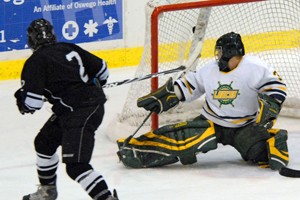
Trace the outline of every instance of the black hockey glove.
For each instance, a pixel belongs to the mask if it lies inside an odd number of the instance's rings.
[[[36,110],[32,110],[27,107],[24,103],[24,99],[23,101],[24,98],[22,96],[22,90],[24,89],[20,89],[16,91],[14,95],[16,99],[16,103],[21,114],[24,115],[25,113],[29,113],[33,114],[35,111]]]
[[[149,111],[151,111],[159,114],[163,112],[164,111],[166,111],[175,106],[179,103],[179,100],[176,95],[174,91],[174,87],[173,82],[171,77],[165,84],[153,92],[145,96],[138,98],[137,105],[138,107],[142,107]]]
[[[268,129],[272,128],[275,123],[281,109],[281,105],[277,100],[272,97],[265,94],[260,94],[262,93],[258,94],[259,110],[258,115],[256,120],[256,124],[260,126],[262,126]]]
[[[95,85],[99,88],[103,88],[101,87],[107,83],[107,80],[99,80],[98,78],[94,78],[92,81],[94,85]]]

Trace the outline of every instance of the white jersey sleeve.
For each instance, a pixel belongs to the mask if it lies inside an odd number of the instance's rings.
[[[195,100],[202,96],[206,92],[205,90],[204,81],[206,81],[207,80],[203,78],[204,73],[201,71],[205,71],[206,68],[210,68],[208,67],[214,64],[209,64],[208,66],[199,70],[187,73],[183,78],[178,79],[178,80],[174,83],[178,85],[183,96],[183,101],[190,102]]]
[[[256,57],[252,57],[254,63],[255,61],[257,66],[257,70],[258,71],[254,72],[257,76],[261,76],[261,79],[254,80],[255,87],[256,87],[259,93],[264,93],[276,99],[280,102],[283,103],[286,97],[286,85],[282,82],[282,78],[280,77],[278,72],[271,66],[265,62],[261,60]]]

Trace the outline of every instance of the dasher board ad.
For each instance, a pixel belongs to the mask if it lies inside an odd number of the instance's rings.
[[[55,33],[59,42],[83,43],[101,41],[123,39],[123,0],[39,0],[0,0],[0,52],[16,50],[28,49],[27,38],[27,29],[30,23],[35,19],[44,18],[51,22],[54,26]]]

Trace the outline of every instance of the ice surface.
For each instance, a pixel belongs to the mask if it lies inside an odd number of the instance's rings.
[[[198,154],[198,163],[188,166],[177,164],[155,169],[130,169],[125,167],[119,162],[116,154],[117,146],[109,139],[105,133],[112,118],[121,111],[129,85],[124,85],[113,88],[105,89],[108,99],[106,106],[106,114],[103,123],[97,132],[95,150],[92,160],[92,164],[96,170],[103,174],[111,189],[116,188],[121,200],[224,200],[264,200],[268,199],[277,200],[294,200],[299,199],[299,180],[280,176],[278,172],[267,169],[261,169],[243,161],[237,152],[230,146],[219,146],[216,150],[203,154]],[[11,200],[19,200],[24,195],[35,191],[38,183],[35,166],[35,156],[33,141],[36,134],[51,114],[50,104],[45,104],[42,110],[30,115],[22,115],[18,112],[13,95],[20,85],[18,80],[0,81],[0,113],[1,117],[0,124],[0,199]],[[279,117],[276,127],[284,128],[289,131],[290,168],[300,169],[300,119]],[[80,185],[73,181],[66,175],[64,164],[60,164],[58,171],[58,189],[59,195],[58,200],[85,200],[89,198]],[[135,68],[111,69],[110,82],[132,78]]]

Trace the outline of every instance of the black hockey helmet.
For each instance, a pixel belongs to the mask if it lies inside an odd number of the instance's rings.
[[[27,30],[28,41],[28,45],[29,45],[31,49],[35,50],[42,46],[56,43],[56,38],[53,27],[50,22],[42,18],[41,19],[37,19],[33,21],[32,21]]]
[[[245,55],[245,52],[243,43],[240,34],[232,32],[225,34],[218,39],[216,43],[215,50],[215,55],[218,62],[218,65],[221,71],[229,72],[228,64],[228,61],[234,56],[240,55],[241,56]]]

